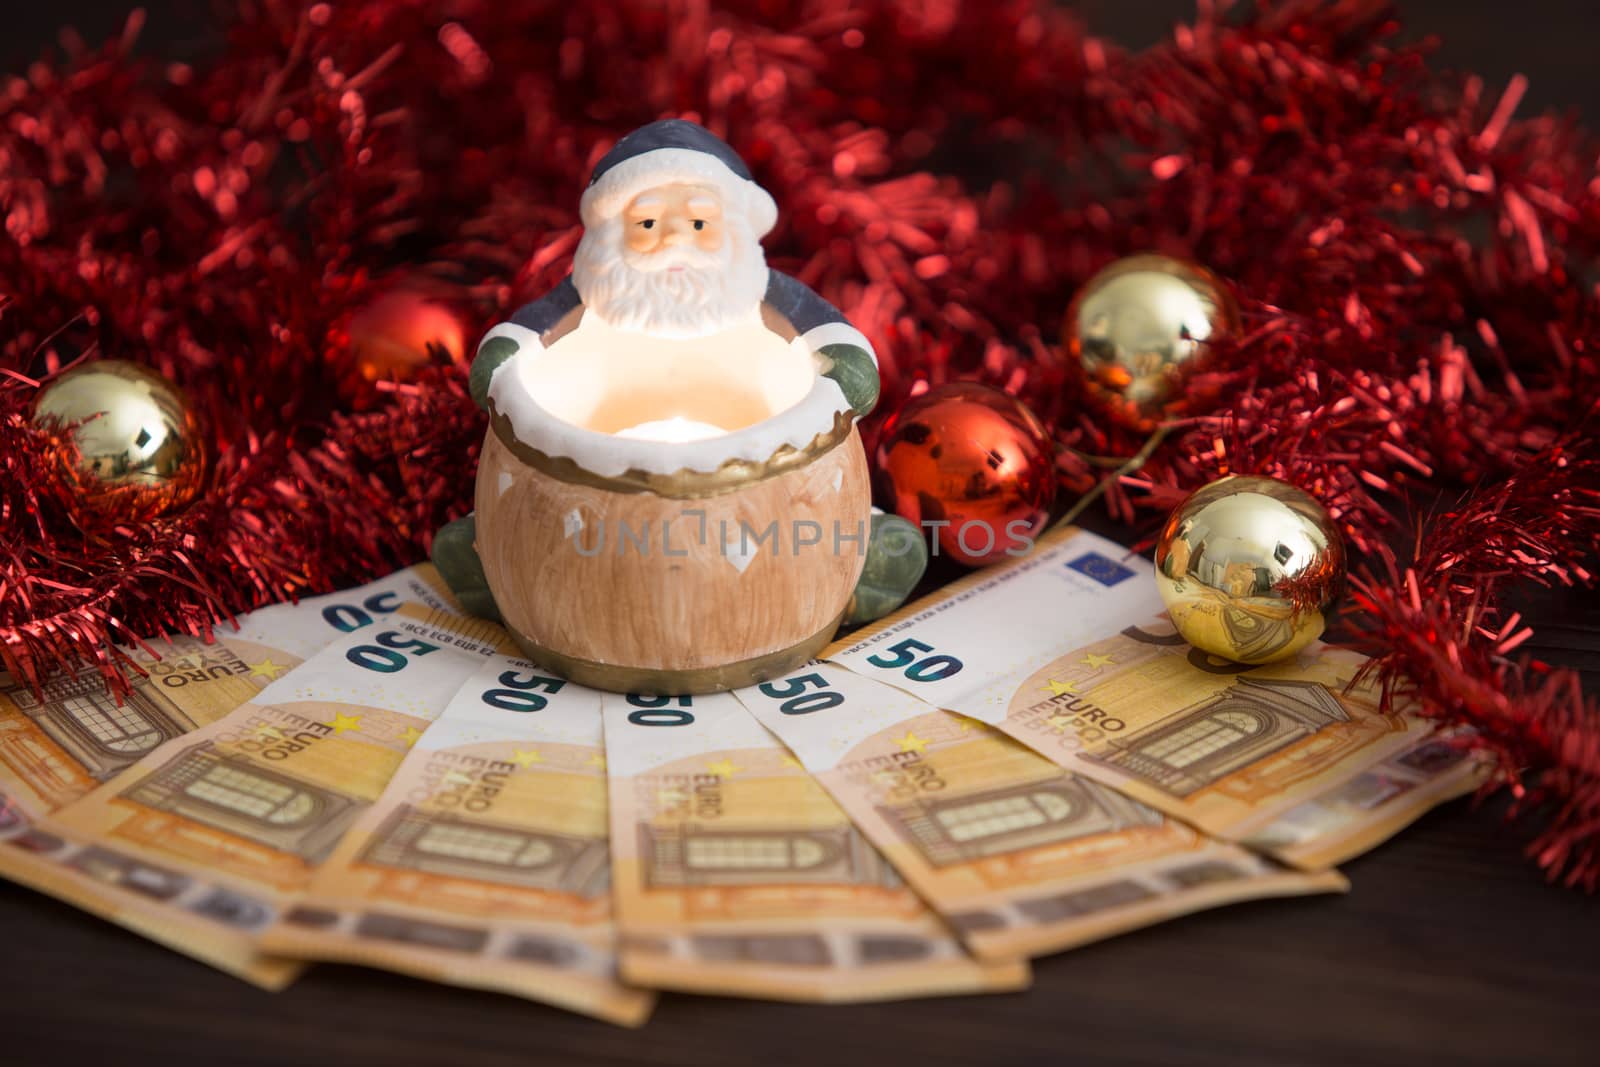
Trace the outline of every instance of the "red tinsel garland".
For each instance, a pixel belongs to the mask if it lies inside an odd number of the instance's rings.
[[[1141,443],[1083,400],[1055,339],[1073,290],[1114,256],[1153,248],[1196,258],[1236,284],[1247,327],[1190,380],[1180,424],[1144,468],[1108,487],[1110,513],[1128,521],[1227,471],[1284,475],[1325,500],[1358,551],[1352,624],[1391,694],[1476,733],[1525,802],[1550,816],[1533,848],[1550,875],[1593,889],[1600,880],[1600,713],[1568,674],[1513,657],[1527,630],[1497,606],[1513,580],[1590,584],[1600,529],[1600,466],[1591,425],[1600,377],[1600,300],[1580,273],[1600,251],[1599,143],[1568,121],[1513,118],[1522,81],[1500,90],[1428,70],[1421,49],[1395,47],[1388,9],[1368,0],[1259,6],[1249,18],[1210,13],[1145,54],[1126,55],[1042,1],[604,0],[574,6],[545,0],[255,0],[233,21],[224,50],[201,69],[136,58],[136,18],[120,40],[7,81],[0,109],[0,658],[31,681],[65,663],[99,661],[112,684],[124,682],[115,644],[169,631],[203,633],[223,613],[363,579],[420,556],[437,524],[467,509],[481,423],[448,359],[401,384],[352,374],[349,313],[399,286],[422,285],[469,311],[468,335],[559,279],[575,246],[577,197],[591,164],[620,133],[665,114],[700,118],[740,150],[784,210],[768,254],[838,302],[881,350],[887,411],[922,383],[977,376],[1021,395],[1058,432],[1064,483],[1083,490],[1094,476],[1075,454],[1132,454]],[[66,443],[27,418],[38,380],[84,355],[147,362],[183,385],[207,423],[213,461],[202,500],[146,525],[84,511],[60,456]],[[1394,511],[1409,486],[1467,489],[1460,505],[1429,520],[1404,563],[1390,549]]]

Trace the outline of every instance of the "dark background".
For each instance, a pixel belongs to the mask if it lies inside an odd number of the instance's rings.
[[[452,1065],[556,1063],[673,1064],[1021,1064],[1600,1063],[1594,1019],[1600,999],[1600,900],[1546,885],[1522,855],[1523,833],[1503,826],[1503,804],[1459,802],[1427,817],[1399,839],[1343,867],[1355,886],[1350,896],[1257,902],[1200,914],[1036,962],[1032,990],[1004,996],[828,1008],[667,995],[645,1030],[629,1032],[505,996],[463,991],[356,968],[320,966],[283,994],[269,995],[38,894],[0,882],[0,1065],[118,1063]],[[1600,124],[1594,41],[1600,13],[1593,0],[1403,0],[1399,6],[1411,34],[1443,37],[1436,63],[1481,73],[1493,95],[1516,72],[1532,79],[1520,113],[1563,108]],[[120,30],[128,4],[95,0],[46,5],[10,0],[0,35],[0,70],[20,71],[70,25],[96,43]],[[1585,669],[1586,692],[1600,685],[1600,607],[1570,595],[1536,602],[1537,655]],[[1193,9],[1179,0],[1090,0],[1075,6],[1090,29],[1131,48],[1153,43]],[[216,40],[210,5],[195,0],[153,0],[142,47],[174,57],[200,54]]]
[[[1479,73],[1493,90],[1520,72],[1532,81],[1519,114],[1546,109],[1575,109],[1593,126],[1600,122],[1600,78],[1596,77],[1596,30],[1600,28],[1600,6],[1592,0],[1395,0],[1409,37],[1436,36],[1442,40],[1436,64]],[[119,33],[129,10],[136,6],[131,0],[65,0],[55,3],[32,0],[6,0],[0,25],[0,71],[20,71],[46,48],[56,46],[61,27],[73,27],[85,40],[96,44]],[[1128,48],[1141,48],[1164,38],[1177,21],[1190,21],[1195,10],[1195,0],[1080,0],[1063,4],[1076,12],[1089,30]],[[145,0],[137,5],[149,14],[141,40],[146,50],[177,58],[199,54],[216,38],[213,0]]]

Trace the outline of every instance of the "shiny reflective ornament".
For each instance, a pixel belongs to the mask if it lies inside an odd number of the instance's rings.
[[[948,523],[937,528],[936,552],[976,566],[1026,552],[1045,523],[1055,490],[1054,453],[1050,437],[1035,415],[1017,399],[998,389],[978,383],[962,382],[938,386],[908,401],[884,427],[876,455],[881,494],[903,518],[917,524]]]
[[[1237,331],[1238,309],[1226,286],[1210,271],[1187,261],[1161,254],[1144,254],[1117,260],[1090,279],[1073,299],[1064,323],[1064,342],[1069,356],[1081,369],[1091,394],[1120,422],[1139,429],[1149,429],[1181,409],[1183,372],[1204,352],[1205,343]]]
[[[348,327],[351,372],[340,384],[341,396],[350,401],[364,397],[371,383],[383,380],[409,382],[434,359],[433,348],[442,349],[451,361],[458,363],[464,360],[467,325],[457,309],[417,289],[401,285],[381,293],[356,309],[350,316]]]
[[[1225,477],[1194,492],[1178,506],[1160,533],[1154,556],[1159,590],[1175,626],[1194,647],[1233,662],[1259,664],[1289,658],[1324,632],[1326,615],[1342,587],[1346,571],[1345,549],[1336,525],[1319,502],[1299,488],[1269,477]]]
[[[190,502],[200,489],[205,467],[204,449],[198,423],[183,393],[164,377],[138,364],[119,360],[102,360],[77,367],[44,386],[34,403],[34,421],[79,424],[73,432],[85,504],[129,521],[145,520]]]

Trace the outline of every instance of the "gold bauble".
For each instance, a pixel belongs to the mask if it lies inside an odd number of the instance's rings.
[[[1258,664],[1289,658],[1323,634],[1327,613],[1341,589],[1346,571],[1345,549],[1339,531],[1324,508],[1306,492],[1272,477],[1227,476],[1194,492],[1177,507],[1161,532],[1155,551],[1156,582],[1174,625],[1192,646],[1237,663]]]
[[[1064,321],[1064,343],[1070,358],[1078,363],[1090,394],[1123,424],[1146,430],[1173,415],[1181,394],[1180,375],[1202,353],[1205,343],[1237,331],[1238,309],[1226,285],[1208,270],[1184,260],[1162,254],[1143,254],[1117,260],[1092,277],[1075,296]]]
[[[101,360],[74,368],[43,387],[34,403],[34,421],[41,424],[72,425],[77,454],[72,457],[87,505],[133,521],[147,519],[190,501],[199,490],[204,470],[203,444],[196,419],[183,393],[167,379],[141,365],[119,360]]]

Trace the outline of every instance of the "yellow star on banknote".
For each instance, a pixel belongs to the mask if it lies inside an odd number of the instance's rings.
[[[1077,690],[1075,683],[1069,682],[1063,682],[1052,679],[1042,688],[1056,696],[1075,694]]]
[[[1097,669],[1108,665],[1115,664],[1113,658],[1108,655],[1089,653],[1080,662],[1092,668]]]
[[[790,754],[784,754],[781,759],[782,766],[788,767],[799,770],[804,770],[803,764]]]
[[[913,752],[922,753],[926,751],[927,741],[916,736],[913,732],[908,730],[907,734],[902,738],[897,740],[902,752]]]
[[[407,727],[400,736],[402,740],[408,748],[414,746],[417,740],[422,736],[422,732],[414,727]]]
[[[266,740],[277,740],[282,739],[283,735],[281,731],[276,725],[268,724],[264,724],[256,729],[255,733],[258,738]]]
[[[534,764],[542,762],[542,758],[536,749],[524,750],[518,749],[513,752],[511,759],[525,769],[530,767]]]
[[[358,730],[362,720],[362,716],[349,716],[337,712],[332,726],[335,736],[339,736],[348,730]]]
[[[707,771],[721,778],[729,779],[743,768],[737,767],[728,757],[719,761],[708,764]]]
[[[604,754],[596,753],[588,760],[586,765],[605,770],[607,766],[606,760]]]
[[[1049,717],[1045,722],[1058,733],[1063,733],[1068,729],[1073,720],[1073,716],[1060,714],[1056,714]]]
[[[264,677],[270,680],[287,670],[286,666],[275,663],[268,657],[259,663],[248,664],[251,677]]]

